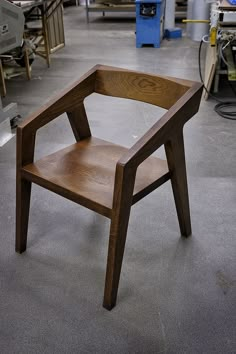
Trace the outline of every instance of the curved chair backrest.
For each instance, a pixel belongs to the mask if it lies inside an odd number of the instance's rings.
[[[191,82],[184,80],[182,80],[137,72],[130,71],[102,66],[96,71],[95,86],[95,92],[101,94],[116,97],[131,99],[144,102],[158,106],[165,109],[168,109],[182,97],[188,90],[191,86]]]

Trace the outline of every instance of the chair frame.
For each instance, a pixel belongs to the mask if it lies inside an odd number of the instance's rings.
[[[152,104],[167,109],[165,114],[129,149],[128,148],[117,162],[115,172],[113,202],[112,207],[108,211],[89,200],[79,200],[71,194],[65,193],[56,186],[53,191],[84,206],[110,218],[111,220],[103,306],[110,311],[115,306],[125,245],[131,206],[165,182],[170,179],[172,186],[180,228],[181,234],[186,237],[191,234],[191,227],[185,159],[183,135],[183,126],[198,111],[202,92],[202,85],[196,82],[154,75],[101,65],[97,65],[79,80],[19,125],[17,129],[17,176],[16,187],[17,191],[16,204],[16,252],[21,253],[26,250],[31,188],[32,182],[52,190],[47,181],[42,182],[39,178],[28,173],[26,166],[34,166],[34,159],[35,139],[37,130],[62,114],[66,112],[78,145],[91,138],[91,133],[84,105],[84,99],[94,92],[104,95],[132,99]],[[164,144],[169,171],[163,176],[134,197],[134,188],[137,169],[155,151]]]
[[[41,57],[46,60],[47,66],[50,67],[51,61],[50,55],[59,49],[65,46],[64,26],[63,21],[62,15],[63,11],[63,0],[57,0],[36,5],[37,3],[27,12],[26,19],[26,25],[27,21],[35,19],[40,19],[42,23],[42,28],[34,28],[30,27],[25,30],[24,33],[25,38],[28,38],[32,40],[36,47],[35,53]],[[37,14],[33,14],[35,10],[39,10]],[[52,35],[52,28],[53,30],[54,35]],[[54,32],[58,32],[56,36]]]

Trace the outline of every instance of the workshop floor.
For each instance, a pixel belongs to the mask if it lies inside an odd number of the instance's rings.
[[[236,122],[221,118],[213,111],[215,101],[203,101],[199,113],[185,127],[186,154],[193,235],[188,239],[181,239],[170,184],[166,184],[134,206],[132,210],[117,305],[110,313],[102,307],[103,291],[109,228],[109,220],[38,187],[33,187],[28,246],[27,252],[21,255],[14,253],[15,191],[15,137],[0,149],[0,196],[1,240],[0,257],[0,354],[27,353],[109,353],[169,353],[236,353],[236,246],[236,187],[235,183],[236,171]],[[110,13],[104,19],[97,14],[91,14],[91,22],[87,26],[83,9],[74,6],[65,8],[65,23],[66,47],[53,55],[50,70],[40,57],[33,63],[32,80],[28,82],[24,77],[15,78],[6,83],[8,94],[3,103],[17,102],[23,118],[84,73],[94,65],[99,63],[189,79],[199,80],[197,55],[198,44],[186,38],[169,41],[164,40],[160,49],[148,47],[140,49],[135,48],[135,22],[124,15],[115,20]],[[130,146],[161,116],[159,110],[132,102],[95,96],[88,99],[87,108],[93,135]],[[36,156],[53,151],[74,141],[66,117],[61,117],[38,132]]]

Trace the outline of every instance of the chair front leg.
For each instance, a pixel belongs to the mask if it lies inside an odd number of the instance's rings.
[[[136,171],[131,171],[127,173],[118,168],[116,175],[115,191],[114,192],[113,209],[111,221],[109,242],[106,275],[104,297],[103,305],[106,309],[111,310],[115,306],[116,302],[119,282],[126,239],[131,206],[132,204],[133,191]]]
[[[184,147],[183,132],[182,130],[173,137],[170,141],[165,144],[165,148],[169,169],[171,173],[171,181],[175,202],[179,223],[182,236],[188,237],[191,233],[191,225],[189,203],[188,190],[187,181],[186,168]]]
[[[16,193],[16,241],[15,248],[16,252],[21,253],[25,251],[26,250],[27,242],[28,223],[29,217],[30,200],[31,192],[31,182],[25,180],[20,177],[17,178]]]

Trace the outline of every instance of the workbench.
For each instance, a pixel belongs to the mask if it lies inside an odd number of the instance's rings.
[[[135,13],[136,9],[135,4],[135,0],[132,0],[124,2],[121,0],[108,0],[110,1],[102,0],[96,0],[89,3],[89,0],[86,0],[86,14],[87,22],[89,22],[89,13],[92,12],[102,12],[102,13],[104,17],[106,12],[122,12]]]
[[[85,5],[87,22],[89,22],[89,13],[92,12],[99,12],[103,14],[104,17],[106,12],[119,13],[123,13],[123,12],[127,13],[131,13],[135,14],[136,11],[135,0],[86,0]],[[186,17],[187,11],[186,1],[184,0],[176,0],[175,14],[175,18],[179,19],[184,18]]]

